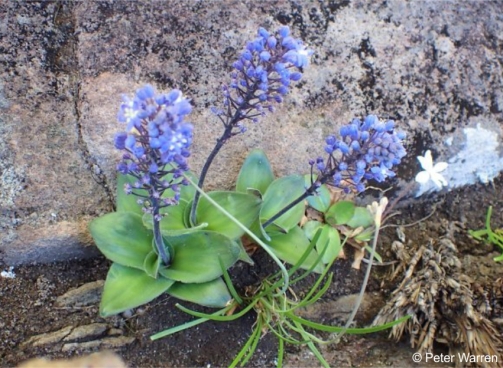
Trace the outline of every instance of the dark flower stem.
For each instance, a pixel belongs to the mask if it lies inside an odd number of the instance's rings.
[[[249,103],[254,97],[257,87],[256,83],[254,83],[244,98],[242,103],[236,107],[236,111],[228,121],[224,123],[225,129],[221,137],[217,141],[215,146],[207,158],[200,175],[198,183],[198,187],[202,189],[204,184],[205,178],[214,159],[226,142],[234,135],[233,130],[237,125],[239,121],[243,120],[244,118],[241,114],[242,111],[250,107]],[[195,225],[197,220],[195,212],[200,198],[200,193],[196,191],[192,205],[190,215],[190,222]]]
[[[299,203],[303,202],[307,198],[315,194],[317,189],[329,178],[324,176],[320,181],[315,182],[300,196],[279,211],[265,222],[261,225],[264,229],[275,221],[280,217]]]
[[[166,252],[166,248],[162,236],[159,222],[157,219],[159,215],[159,205],[157,200],[151,196],[152,207],[153,211],[152,213],[153,219],[153,223],[154,243],[160,257],[162,261],[165,266],[169,266],[170,262],[171,262],[170,255]]]
[[[205,178],[212,163],[214,159],[221,149],[226,141],[232,136],[232,125],[227,125],[225,130],[221,137],[217,141],[217,143],[208,157],[203,167],[198,183],[198,187],[202,188]],[[195,211],[197,207],[198,202],[200,198],[200,192],[196,191],[192,204],[190,216],[190,220],[192,224],[196,225],[196,218]]]

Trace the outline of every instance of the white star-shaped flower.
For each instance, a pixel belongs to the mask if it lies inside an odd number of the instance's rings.
[[[415,178],[416,182],[424,184],[431,180],[440,189],[448,184],[447,180],[439,173],[446,169],[448,165],[446,162],[439,162],[433,165],[433,161],[431,151],[427,150],[423,156],[419,156],[417,157],[424,171],[418,173]]]

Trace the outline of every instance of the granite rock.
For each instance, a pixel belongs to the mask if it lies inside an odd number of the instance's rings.
[[[249,128],[245,135],[233,139],[215,160],[206,188],[231,188],[242,161],[250,149],[260,147],[267,151],[277,175],[308,172],[307,161],[323,153],[323,138],[353,117],[373,113],[395,120],[409,135],[409,155],[399,175],[405,181],[411,180],[419,168],[415,157],[429,148],[445,162],[463,149],[463,130],[481,125],[495,135],[500,146],[503,115],[503,19],[498,2],[448,1],[304,1],[300,0],[234,1],[171,0],[167,2],[137,2],[116,0],[93,2],[4,2],[0,4],[0,46],[3,69],[0,86],[0,257],[9,265],[25,262],[45,261],[92,254],[93,245],[86,226],[91,219],[114,208],[115,165],[118,154],[112,144],[112,135],[121,128],[115,119],[122,93],[130,93],[147,82],[162,90],[180,88],[191,98],[194,108],[191,118],[195,128],[194,150],[190,163],[194,171],[200,170],[220,131],[219,123],[209,112],[208,107],[221,104],[220,85],[228,81],[231,65],[247,40],[253,38],[259,25],[273,30],[285,23],[316,52],[300,83],[277,110]]]

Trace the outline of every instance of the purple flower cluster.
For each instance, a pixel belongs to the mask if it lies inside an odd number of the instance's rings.
[[[166,94],[156,94],[153,86],[147,85],[137,90],[134,99],[125,98],[121,105],[118,117],[119,122],[126,124],[126,131],[117,133],[114,140],[115,147],[125,152],[116,169],[122,174],[128,174],[138,179],[132,184],[126,184],[124,189],[127,194],[134,194],[144,199],[139,199],[139,204],[143,204],[145,212],[153,213],[156,220],[160,220],[159,208],[178,203],[180,184],[184,185],[188,184],[182,175],[188,168],[186,159],[191,155],[189,149],[192,142],[192,125],[183,120],[190,113],[192,108],[188,100],[176,89]],[[169,188],[176,194],[171,198],[162,198],[162,194]]]
[[[282,103],[282,96],[287,94],[292,83],[300,80],[302,76],[301,70],[308,65],[313,51],[306,48],[301,41],[290,36],[289,27],[283,26],[275,34],[271,34],[263,28],[259,28],[257,38],[249,42],[238,60],[233,64],[234,70],[231,75],[232,79],[230,86],[224,86],[223,90],[225,99],[226,112],[213,110],[218,116],[225,115],[228,121],[222,120],[226,126],[232,124],[240,129],[241,133],[247,129],[237,122],[247,119],[257,122],[259,116],[265,115],[265,110],[274,111],[272,103]]]
[[[313,168],[314,164],[320,172],[322,180],[328,184],[343,188],[348,193],[353,186],[358,193],[364,190],[366,180],[374,180],[381,182],[390,177],[394,177],[393,167],[398,164],[406,154],[402,141],[405,137],[404,132],[394,132],[395,123],[391,120],[381,121],[374,115],[369,115],[363,121],[355,119],[347,125],[341,127],[339,139],[332,135],[327,137],[325,150],[329,155],[326,164],[321,157],[310,163]]]

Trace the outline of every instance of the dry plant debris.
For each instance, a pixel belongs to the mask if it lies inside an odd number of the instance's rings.
[[[434,341],[448,345],[450,353],[456,357],[463,353],[472,356],[496,356],[499,363],[481,366],[503,367],[503,345],[495,316],[502,316],[503,280],[499,279],[491,285],[483,287],[461,272],[461,265],[455,244],[448,238],[442,238],[436,241],[430,241],[428,245],[407,251],[403,243],[396,241],[391,245],[400,263],[391,276],[392,280],[403,274],[403,279],[391,295],[391,299],[380,311],[374,321],[374,325],[380,325],[407,315],[413,316],[408,321],[393,327],[390,336],[398,340],[405,333],[409,334],[412,347],[417,348],[420,353],[432,353]],[[459,361],[455,364],[460,365]]]

